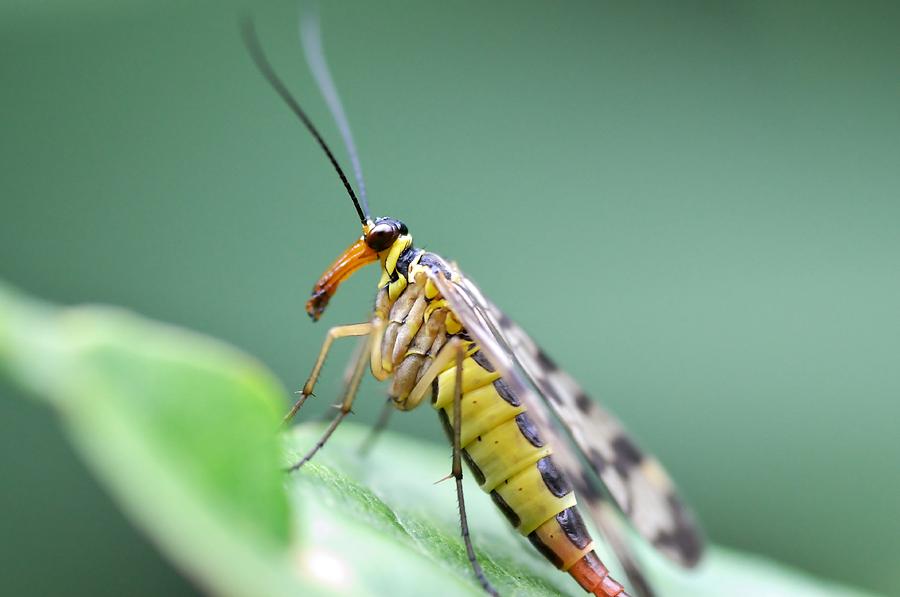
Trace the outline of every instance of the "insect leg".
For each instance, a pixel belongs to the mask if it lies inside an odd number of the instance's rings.
[[[371,330],[369,335],[359,337],[353,350],[350,358],[346,364],[341,378],[343,391],[345,391],[352,379],[353,373],[355,370],[357,361],[361,356],[369,347],[369,337],[372,333]]]
[[[360,445],[358,451],[361,456],[366,456],[371,450],[374,444],[387,426],[390,416],[395,409],[393,405],[393,400],[388,396],[383,406],[376,423],[372,428],[367,436]]]
[[[313,392],[314,387],[326,358],[334,341],[339,338],[357,336],[365,336],[371,333],[372,323],[363,323],[332,327],[328,332],[314,366],[305,384],[300,392],[300,396],[283,420],[283,424],[287,424],[296,414]]]
[[[465,348],[462,342],[457,338],[451,338],[440,350],[421,376],[416,384],[411,391],[405,402],[404,409],[411,410],[417,406],[431,390],[433,381],[455,359],[457,353],[464,353]]]
[[[371,357],[370,364],[373,376],[379,381],[383,381],[390,376],[390,372],[383,369],[382,356],[382,347],[384,335],[387,326],[387,322],[383,317],[376,313],[376,316],[372,319],[371,343],[369,352]]]
[[[368,352],[364,350],[357,356],[356,365],[346,389],[344,396],[340,405],[336,405],[338,409],[338,413],[334,418],[331,423],[313,447],[295,464],[288,468],[288,472],[292,472],[298,469],[308,462],[321,449],[344,418],[351,412],[351,408],[361,382],[362,376],[369,361],[369,357]]]
[[[455,349],[455,357],[456,363],[453,414],[453,445],[452,468],[451,473],[455,480],[460,518],[461,533],[465,544],[468,559],[479,582],[485,591],[493,597],[499,597],[499,594],[486,577],[477,559],[472,543],[469,531],[466,513],[462,481],[463,477],[461,463],[461,425],[462,377],[463,363],[465,352],[461,345]]]

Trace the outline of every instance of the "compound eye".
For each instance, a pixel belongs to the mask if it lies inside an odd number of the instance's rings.
[[[368,246],[377,252],[387,250],[399,236],[399,231],[388,223],[382,223],[374,225],[368,232],[365,239]]]

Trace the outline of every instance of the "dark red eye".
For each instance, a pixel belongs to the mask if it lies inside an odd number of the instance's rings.
[[[367,245],[376,252],[380,252],[388,249],[399,236],[399,231],[392,225],[388,223],[380,223],[372,227],[366,235],[365,240]]]

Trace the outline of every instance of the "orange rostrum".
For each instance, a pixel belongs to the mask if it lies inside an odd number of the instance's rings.
[[[311,297],[306,304],[306,311],[313,320],[318,320],[325,309],[330,299],[336,291],[339,285],[354,272],[360,268],[377,260],[379,255],[366,244],[364,236],[350,245],[322,275],[315,285]]]

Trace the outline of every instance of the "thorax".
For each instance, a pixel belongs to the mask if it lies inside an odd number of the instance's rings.
[[[413,408],[416,404],[406,405],[406,399],[450,337],[465,333],[444,299],[425,274],[426,270],[444,262],[432,254],[410,246],[394,255],[388,254],[383,258],[382,273],[376,297],[372,320],[375,328],[372,349],[371,367],[373,375],[380,380],[391,378],[389,394],[399,409]]]

